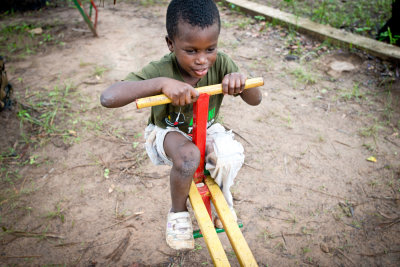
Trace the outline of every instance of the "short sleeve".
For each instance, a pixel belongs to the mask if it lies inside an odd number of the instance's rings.
[[[160,74],[158,70],[153,63],[149,63],[149,64],[142,68],[140,71],[136,72],[132,72],[127,75],[124,80],[127,81],[137,81],[150,79],[158,77],[160,77]]]
[[[224,76],[227,74],[240,71],[239,68],[233,60],[226,54],[221,52],[221,69],[223,73],[223,77]]]

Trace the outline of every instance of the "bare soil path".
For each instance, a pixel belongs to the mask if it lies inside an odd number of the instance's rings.
[[[120,3],[112,7],[107,4],[100,8],[99,39],[75,29],[83,23],[76,10],[67,8],[43,11],[37,16],[13,16],[10,20],[30,21],[39,20],[58,21],[64,28],[65,44],[8,64],[7,71],[19,104],[11,110],[0,113],[0,122],[7,137],[0,141],[1,167],[0,224],[4,230],[0,236],[0,262],[5,266],[202,266],[212,264],[203,240],[196,240],[196,249],[187,253],[178,253],[168,248],[165,242],[165,218],[170,205],[168,167],[154,167],[145,154],[143,133],[150,110],[136,110],[134,105],[112,110],[101,107],[98,96],[106,87],[168,52],[164,39],[166,5],[142,6],[138,4]],[[222,29],[219,49],[229,54],[249,77],[264,76],[263,101],[258,107],[247,106],[237,98],[225,97],[220,121],[236,133],[236,137],[245,147],[246,158],[232,191],[239,218],[244,224],[243,232],[260,266],[398,266],[400,259],[400,137],[400,93],[398,71],[391,64],[357,51],[346,51],[323,44],[278,26],[270,27],[221,7]],[[227,238],[220,234],[233,266],[238,265]],[[40,126],[27,119],[49,116],[50,120]],[[63,131],[46,131],[43,125],[59,127]],[[17,113],[24,120],[22,128]],[[56,112],[53,117],[44,112]]]

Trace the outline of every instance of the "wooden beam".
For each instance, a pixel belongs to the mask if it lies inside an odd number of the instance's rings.
[[[221,221],[224,227],[226,233],[234,250],[239,262],[241,266],[258,266],[256,261],[250,249],[235,220],[219,187],[210,176],[207,176],[205,180],[206,183],[212,196],[212,201],[215,207]]]
[[[206,208],[194,182],[192,182],[189,194],[189,198],[202,234],[214,264],[214,266],[230,266],[230,265],[224,250],[216,232],[213,224],[208,213]]]

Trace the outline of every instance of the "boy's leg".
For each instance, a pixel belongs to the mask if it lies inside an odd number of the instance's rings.
[[[166,234],[166,240],[168,245],[174,249],[194,249],[193,229],[189,213],[188,213],[186,204],[193,176],[198,166],[200,159],[200,153],[198,149],[193,143],[180,133],[174,131],[169,133],[165,136],[164,143],[164,150],[166,155],[172,160],[173,164],[170,175],[170,184],[172,207],[168,215]]]
[[[164,150],[167,156],[172,159],[173,164],[170,175],[171,198],[172,202],[172,212],[176,212],[187,211],[186,203],[188,196],[191,183],[195,172],[200,162],[200,153],[197,147],[188,139],[178,132],[171,132],[166,135],[164,142]]]

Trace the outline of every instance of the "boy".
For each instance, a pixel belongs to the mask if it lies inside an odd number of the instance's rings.
[[[214,164],[216,176],[224,178],[227,173],[231,178],[230,184],[223,184],[223,191],[225,196],[243,161],[243,149],[239,143],[232,139],[232,134],[228,132],[219,124],[214,123],[218,113],[224,95],[240,95],[245,102],[251,105],[257,105],[262,101],[261,92],[256,88],[244,90],[246,76],[238,72],[238,67],[227,55],[217,52],[217,47],[220,30],[220,21],[219,12],[213,0],[172,0],[168,7],[166,25],[168,35],[164,38],[171,53],[165,56],[161,60],[153,62],[144,67],[141,71],[129,74],[124,81],[115,83],[105,90],[101,96],[101,104],[106,107],[120,107],[130,103],[137,99],[163,93],[171,99],[171,104],[152,107],[148,126],[145,131],[146,149],[153,163],[172,165],[170,176],[170,185],[172,205],[167,221],[166,242],[171,247],[179,250],[194,249],[194,244],[191,219],[187,209],[186,203],[192,179],[200,160],[200,154],[198,149],[191,141],[190,134],[192,130],[192,103],[196,101],[199,93],[193,88],[214,84],[222,83],[223,95],[210,96],[209,109],[209,118],[207,134],[207,150],[209,162]],[[234,160],[227,160],[228,166],[218,166],[218,155],[225,154],[212,149],[221,150],[224,146],[235,155]],[[228,145],[220,145],[219,149],[217,140],[228,140]],[[231,196],[227,200],[234,215]],[[221,187],[221,179],[217,182]],[[233,161],[235,166],[229,166]]]

